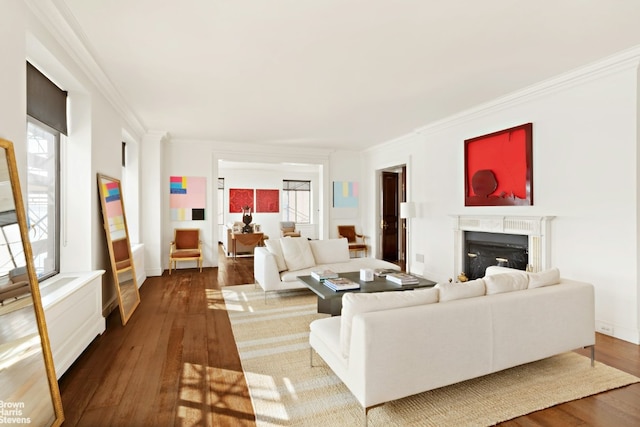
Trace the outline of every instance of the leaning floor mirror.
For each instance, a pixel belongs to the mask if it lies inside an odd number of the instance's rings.
[[[98,173],[98,183],[103,216],[103,220],[115,287],[118,298],[120,313],[123,325],[125,325],[140,302],[140,298],[126,220],[120,181]]]
[[[18,176],[13,144],[0,138],[0,405],[0,424],[14,425],[21,424],[40,426],[60,426],[64,420],[61,400],[53,362],[37,275],[35,270],[26,217]]]

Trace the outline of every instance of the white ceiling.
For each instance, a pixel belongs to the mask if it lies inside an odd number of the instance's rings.
[[[67,18],[125,101],[147,129],[168,132],[173,138],[281,144],[325,148],[364,148],[384,142],[461,111],[640,44],[640,1],[634,0],[315,0],[183,0],[179,2],[150,0],[52,0]]]

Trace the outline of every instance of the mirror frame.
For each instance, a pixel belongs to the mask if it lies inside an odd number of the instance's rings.
[[[107,243],[115,289],[118,297],[121,319],[124,327],[141,301],[138,288],[137,279],[130,242],[126,218],[123,198],[120,180],[103,174],[98,173],[97,177],[101,207],[103,218],[103,222]],[[122,224],[124,231],[124,237],[119,239],[113,240],[111,234],[107,206],[107,200],[108,194],[106,193],[104,183],[110,183],[117,186],[122,214]],[[125,307],[125,296],[121,289],[122,284],[120,278],[123,274],[130,274],[135,292],[135,300],[132,306]],[[121,242],[126,243],[127,259],[116,259],[117,252],[114,248],[114,242]],[[124,261],[125,267],[119,268],[118,264]]]
[[[5,149],[8,170],[11,183],[14,202],[24,253],[26,266],[35,314],[36,323],[40,338],[46,374],[49,387],[54,419],[52,426],[60,426],[64,420],[63,408],[52,355],[51,347],[46,324],[46,320],[41,298],[38,278],[35,271],[32,248],[30,243],[27,217],[25,211],[13,143],[0,137],[0,149]]]

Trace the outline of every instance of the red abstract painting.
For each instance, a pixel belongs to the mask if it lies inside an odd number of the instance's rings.
[[[533,205],[533,176],[532,153],[532,122],[522,125],[475,138],[465,140],[465,206],[494,206],[517,205]]]
[[[241,213],[244,206],[248,206],[251,207],[253,212],[254,204],[254,189],[229,189],[229,213]]]
[[[280,211],[279,206],[279,190],[275,189],[256,189],[256,212],[272,213],[276,213]]]

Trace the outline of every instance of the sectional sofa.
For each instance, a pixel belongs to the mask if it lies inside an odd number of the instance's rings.
[[[280,291],[307,287],[298,278],[299,276],[310,275],[312,270],[321,269],[330,269],[337,273],[353,272],[365,268],[377,269],[382,268],[400,270],[398,266],[389,262],[373,258],[350,258],[348,242],[346,238],[318,240],[312,240],[302,237],[286,237],[279,239],[270,239],[265,242],[265,247],[256,247],[254,253],[254,278],[265,292],[272,291]]]
[[[311,323],[309,340],[312,354],[317,353],[350,390],[365,410],[365,417],[370,408],[397,399],[535,361],[578,348],[591,347],[592,364],[595,341],[594,289],[591,284],[561,279],[557,269],[536,273],[490,267],[484,278],[464,283],[437,284],[435,288],[398,292],[372,293],[348,293],[343,296],[342,316],[319,319]]]

